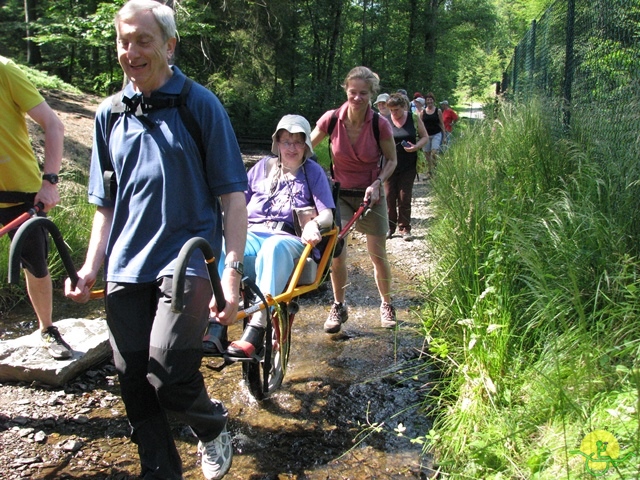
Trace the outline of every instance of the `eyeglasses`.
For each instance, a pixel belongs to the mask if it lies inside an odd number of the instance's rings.
[[[286,142],[279,142],[281,146],[285,148],[285,149],[289,149],[293,146],[297,151],[297,149],[301,149],[305,147],[305,143],[303,142],[288,142],[284,141]]]

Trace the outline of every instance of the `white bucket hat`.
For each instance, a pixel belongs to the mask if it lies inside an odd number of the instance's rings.
[[[277,140],[277,135],[280,130],[285,130],[292,134],[295,133],[303,133],[305,136],[305,142],[306,146],[305,151],[305,160],[313,155],[313,149],[310,138],[311,134],[311,128],[309,122],[302,115],[286,115],[280,120],[272,137],[272,153],[279,156],[279,146]]]
[[[376,105],[381,102],[385,102],[385,103],[389,100],[390,96],[390,95],[386,93],[383,93],[379,95],[374,103],[374,105]]]

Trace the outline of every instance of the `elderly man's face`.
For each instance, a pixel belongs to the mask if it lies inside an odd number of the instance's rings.
[[[122,19],[117,26],[117,42],[118,58],[123,71],[133,83],[135,87],[146,95],[163,85],[172,74],[168,62],[174,52],[176,41],[175,37],[164,41],[161,29],[152,13],[148,11],[140,12],[129,18]]]

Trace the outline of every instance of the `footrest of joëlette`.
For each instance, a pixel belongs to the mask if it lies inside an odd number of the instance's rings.
[[[246,357],[233,357],[226,354],[212,356],[209,358],[217,357],[222,360],[218,365],[214,365],[212,361],[205,365],[207,369],[208,368],[215,371],[220,372],[230,365],[243,362],[247,362],[258,363],[262,362],[264,357],[263,354],[264,349],[259,354],[255,354],[248,358]]]

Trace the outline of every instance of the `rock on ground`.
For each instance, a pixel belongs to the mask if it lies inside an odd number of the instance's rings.
[[[108,333],[106,321],[102,319],[91,320],[85,319],[65,319],[55,323],[66,342],[73,348],[73,356],[67,360],[54,360],[42,346],[39,329],[29,335],[10,340],[0,341],[0,382],[14,381],[35,382],[52,386],[60,386],[92,367],[104,361],[111,356],[111,350],[108,339]]]

